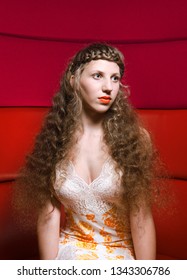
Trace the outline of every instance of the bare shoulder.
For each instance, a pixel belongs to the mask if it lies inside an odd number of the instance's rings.
[[[142,134],[142,138],[143,136],[147,141],[151,141],[150,133],[144,128],[142,127],[140,127],[140,133]]]
[[[150,133],[144,128],[142,127],[140,127],[140,132],[142,137],[142,141],[143,141],[146,146],[147,144],[147,148],[149,149],[152,149],[152,141]]]

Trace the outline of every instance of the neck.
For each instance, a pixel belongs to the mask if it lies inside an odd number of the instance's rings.
[[[89,114],[85,114],[87,113],[83,111],[81,117],[81,121],[84,133],[92,133],[101,131],[102,129],[103,114],[93,113],[95,112],[89,112]]]

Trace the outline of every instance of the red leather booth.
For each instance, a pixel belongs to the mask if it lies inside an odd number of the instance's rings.
[[[130,86],[131,94],[130,99],[147,129],[151,132],[153,139],[162,159],[166,166],[169,174],[168,184],[175,199],[170,203],[169,208],[154,213],[157,235],[157,259],[187,259],[187,130],[187,84],[186,80],[187,66],[187,28],[186,11],[187,5],[185,0],[163,1],[159,0],[155,2],[147,0],[139,1],[135,0],[129,1],[116,0],[115,5],[110,6],[108,1],[95,0],[92,9],[86,10],[87,1],[75,1],[71,0],[66,3],[59,1],[40,1],[36,3],[32,1],[19,1],[8,0],[0,2],[0,131],[1,135],[0,140],[0,259],[39,259],[36,235],[33,231],[24,232],[17,226],[11,204],[14,181],[19,169],[24,163],[25,156],[32,148],[35,136],[51,104],[51,98],[58,88],[60,77],[69,59],[80,48],[93,41],[103,41],[115,45],[125,54],[126,70],[124,82]]]

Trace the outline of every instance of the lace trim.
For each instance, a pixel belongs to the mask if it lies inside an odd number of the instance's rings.
[[[72,163],[68,166],[66,180],[64,181],[64,175],[59,168],[57,169],[55,186],[55,190],[60,201],[64,204],[65,208],[69,208],[77,213],[84,214],[84,215],[89,213],[102,214],[111,209],[114,205],[113,200],[117,201],[120,192],[118,179],[119,175],[114,172],[114,167],[109,158],[104,162],[101,172],[99,176],[95,179],[88,185],[76,172],[74,167]],[[62,178],[64,182],[62,186],[61,186]]]
[[[97,182],[103,174],[103,169],[106,168],[106,164],[109,162],[110,158],[108,157],[103,164],[103,166],[102,166],[100,174],[89,184],[81,177],[80,177],[76,171],[74,164],[73,164],[71,160],[70,162],[71,170],[75,177],[79,178],[83,183],[84,184],[88,186],[89,188],[93,183],[94,185],[95,181]]]

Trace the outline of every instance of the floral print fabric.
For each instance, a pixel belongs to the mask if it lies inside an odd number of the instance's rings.
[[[70,162],[65,182],[61,186],[61,178],[63,175],[59,164],[58,168],[57,166],[55,187],[56,195],[60,201],[64,205],[66,216],[66,221],[64,227],[60,230],[59,249],[58,254],[56,259],[71,260],[102,260],[133,259],[135,258],[134,254],[129,222],[122,205],[119,202],[121,198],[120,178],[120,174],[116,174],[112,161],[109,157],[105,162],[99,176],[89,185],[81,178],[76,173],[75,169],[72,163]]]

